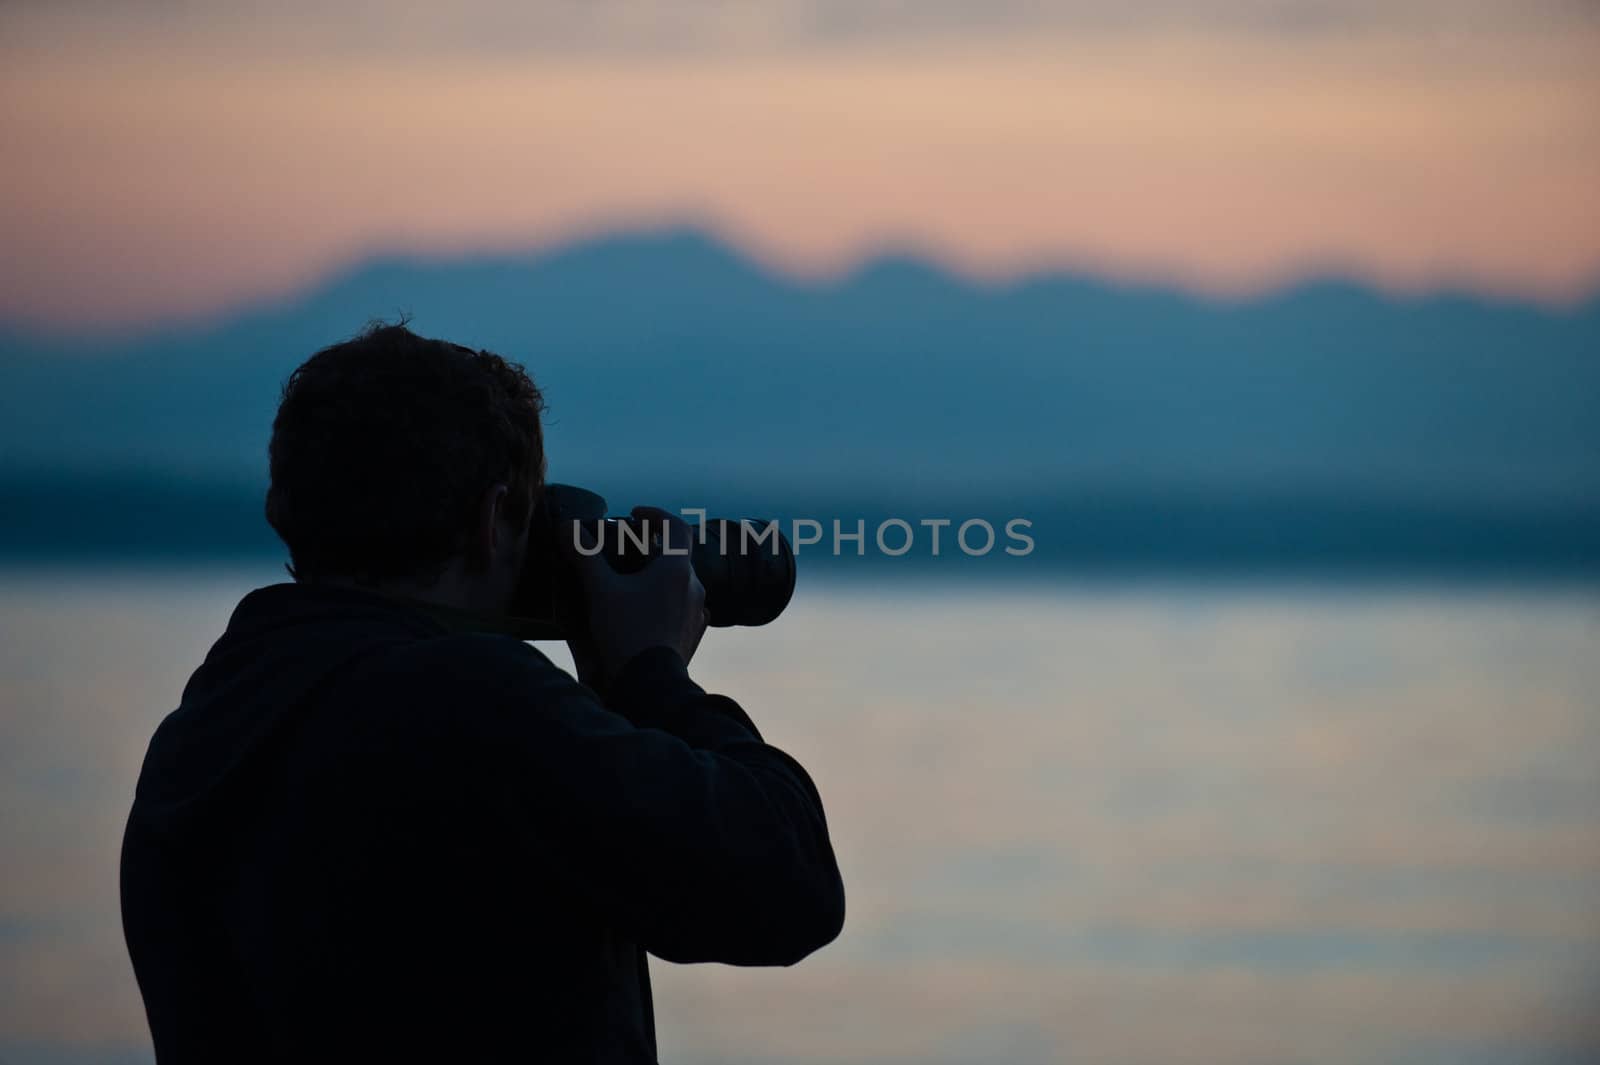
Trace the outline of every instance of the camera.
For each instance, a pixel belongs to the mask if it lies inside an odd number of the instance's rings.
[[[695,573],[703,585],[709,626],[763,626],[779,616],[792,598],[796,576],[794,550],[775,521],[716,518],[689,525],[689,544],[672,543],[666,529],[629,517],[608,517],[606,499],[590,490],[563,484],[546,484],[535,509],[530,530],[527,560],[513,600],[512,611],[524,639],[564,638],[563,620],[573,618],[581,591],[559,538],[571,537],[581,553],[600,556],[618,572],[635,572],[666,551],[681,555],[686,549]]]

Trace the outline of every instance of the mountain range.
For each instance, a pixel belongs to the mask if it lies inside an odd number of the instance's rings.
[[[704,233],[678,229],[597,238],[539,254],[370,261],[294,298],[197,323],[121,336],[49,336],[0,325],[0,549],[29,552],[143,542],[113,522],[98,539],[81,527],[110,499],[146,512],[149,542],[185,543],[181,523],[236,545],[269,543],[257,516],[271,419],[282,380],[305,356],[375,320],[408,316],[415,331],[494,350],[525,364],[546,393],[551,478],[596,486],[618,504],[647,500],[788,514],[1052,516],[1036,534],[1040,556],[1105,561],[1140,543],[1151,558],[1352,560],[1600,568],[1600,361],[1600,296],[1562,310],[1451,291],[1403,298],[1341,279],[1310,280],[1250,299],[1223,300],[1060,273],[978,284],[913,257],[881,257],[829,282],[801,282],[770,272]]]

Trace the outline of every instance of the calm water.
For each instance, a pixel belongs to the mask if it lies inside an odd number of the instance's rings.
[[[837,944],[789,971],[654,965],[664,1062],[997,1063],[1582,1062],[1600,1056],[1600,595],[1578,592],[1343,592],[1240,588],[860,590],[841,585],[807,590],[774,628],[709,635],[696,671],[703,683],[741,699],[769,736],[811,767],[827,802],[849,894],[849,924]],[[122,947],[116,902],[116,847],[144,745],[244,590],[277,578],[268,571],[0,575],[0,1062],[148,1062],[143,1014]]]

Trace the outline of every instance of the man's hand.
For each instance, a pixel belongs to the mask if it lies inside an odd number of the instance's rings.
[[[687,662],[691,659],[706,629],[705,592],[687,557],[693,531],[680,517],[655,507],[636,507],[630,513],[645,524],[658,553],[640,571],[630,574],[617,573],[601,555],[583,556],[569,531],[560,537],[559,547],[577,573],[584,601],[584,617],[573,627],[568,642],[582,680],[602,693],[618,670],[640,652],[656,646],[669,646]],[[659,553],[662,542],[670,545],[677,554]],[[584,529],[587,542],[593,530]]]

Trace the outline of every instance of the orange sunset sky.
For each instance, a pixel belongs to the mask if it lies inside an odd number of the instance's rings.
[[[40,327],[130,326],[207,314],[296,292],[374,253],[531,249],[597,232],[684,222],[703,225],[778,270],[808,277],[838,272],[881,248],[922,251],[961,273],[992,278],[1048,266],[1244,295],[1310,273],[1345,273],[1401,291],[1449,285],[1560,304],[1600,289],[1600,5],[1588,0],[1122,0],[1117,4],[988,0],[588,4],[562,0],[249,5],[158,0],[15,0],[0,7],[0,123],[5,194],[0,197],[0,319]]]

